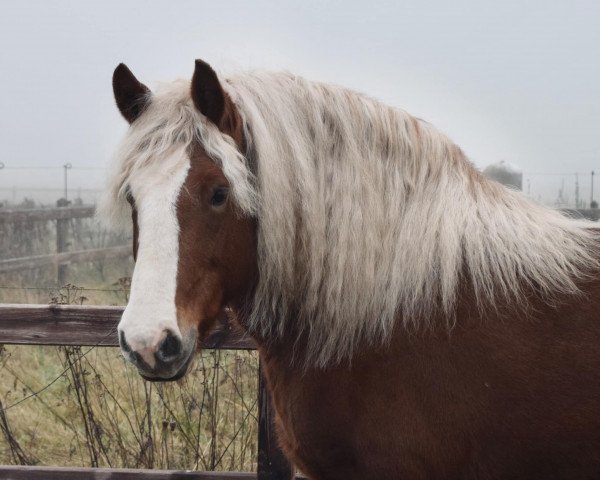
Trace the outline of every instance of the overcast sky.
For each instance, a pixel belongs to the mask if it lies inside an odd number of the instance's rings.
[[[519,165],[531,181],[532,193],[566,179],[567,194],[572,195],[573,176],[555,175],[582,172],[582,196],[589,195],[589,171],[600,170],[600,0],[497,1],[302,1],[296,2],[230,1],[14,1],[0,0],[0,161],[6,165],[0,172],[0,198],[8,198],[11,186],[62,188],[62,172],[59,167],[67,161],[74,165],[70,177],[73,187],[100,188],[106,165],[126,127],[113,104],[110,77],[115,66],[123,60],[149,86],[179,77],[190,78],[195,57],[209,61],[217,71],[225,74],[249,68],[285,69],[318,80],[334,82],[357,89],[433,123],[461,146],[479,168],[503,159]],[[22,167],[47,167],[28,171]]]

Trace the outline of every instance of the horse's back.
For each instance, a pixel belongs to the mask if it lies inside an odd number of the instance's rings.
[[[292,459],[308,474],[319,480],[343,478],[460,479],[567,479],[600,478],[600,301],[600,285],[594,285],[588,298],[571,299],[558,308],[538,305],[535,313],[526,318],[507,317],[461,320],[450,333],[397,333],[388,347],[366,350],[353,359],[352,363],[324,370],[314,369],[302,374],[279,367],[279,360],[267,359],[265,363],[280,420],[281,440]]]

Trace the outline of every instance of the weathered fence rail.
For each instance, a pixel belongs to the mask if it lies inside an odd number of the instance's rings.
[[[80,468],[56,467],[7,466],[0,466],[0,478],[14,480],[84,480],[88,479],[99,480],[253,480],[257,478],[256,474],[244,472],[198,472],[186,471],[135,469]]]
[[[79,218],[89,218],[95,216],[95,206],[86,205],[84,206],[78,206],[62,207],[42,209],[0,209],[0,223],[11,223],[33,221],[65,220]]]
[[[562,208],[561,211],[565,215],[576,218],[583,218],[594,221],[600,221],[600,209],[580,209]]]
[[[131,254],[131,246],[117,246],[104,248],[75,251],[15,258],[3,260],[0,260],[0,273],[5,273],[9,272],[43,267],[51,265],[62,266],[72,263],[94,261],[118,258],[128,258]]]
[[[0,344],[102,346],[113,347],[119,345],[116,327],[125,307],[115,306],[4,304],[3,304],[0,304]],[[252,350],[256,348],[254,341],[238,328],[234,328],[222,317],[219,324],[203,344],[203,347],[211,349]]]
[[[0,344],[45,345],[118,346],[118,340],[116,327],[124,307],[95,306],[0,304]],[[202,472],[92,468],[34,467],[8,465],[0,466],[0,479],[63,480],[179,480],[240,480],[244,479],[273,480],[288,480],[294,478],[294,470],[278,447],[274,430],[273,412],[269,395],[259,371],[258,474],[233,472]],[[254,341],[238,328],[232,326],[222,317],[217,327],[203,344],[203,348],[224,349],[256,349]]]
[[[56,272],[58,286],[66,283],[67,266],[72,263],[104,260],[118,258],[125,258],[131,255],[131,248],[127,246],[121,246],[68,252],[69,238],[69,221],[73,219],[92,218],[95,214],[95,206],[83,205],[85,206],[59,206],[55,208],[39,209],[0,209],[0,224],[47,221],[55,221],[56,233],[56,253],[15,258],[0,260],[0,274],[22,270],[39,268],[54,265]]]

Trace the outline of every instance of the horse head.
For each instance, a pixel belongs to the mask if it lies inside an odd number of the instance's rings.
[[[176,380],[185,374],[201,340],[207,335],[226,306],[242,302],[247,295],[256,275],[256,227],[252,216],[243,212],[232,192],[233,188],[223,168],[211,153],[229,148],[241,159],[245,146],[242,121],[238,111],[213,70],[207,63],[197,59],[191,85],[185,96],[167,99],[154,95],[121,63],[114,72],[113,89],[118,109],[130,124],[129,171],[121,188],[131,207],[135,264],[129,301],[118,326],[119,340],[124,356],[136,366],[142,376],[149,380]],[[187,116],[187,123],[196,123],[204,133],[186,135],[171,124]],[[141,161],[136,156],[149,156]]]

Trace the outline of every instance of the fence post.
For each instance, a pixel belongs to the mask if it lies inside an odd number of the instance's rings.
[[[258,480],[291,480],[295,478],[295,470],[279,447],[275,431],[274,413],[270,397],[262,371],[262,367],[259,363],[259,397],[258,402],[259,414],[258,437]]]
[[[69,219],[65,218],[60,218],[56,220],[56,253],[66,252],[68,249],[68,233]],[[57,263],[57,278],[58,286],[60,287],[66,284],[67,265],[63,264]],[[57,202],[57,207],[67,207],[69,202],[65,199],[59,199]]]

